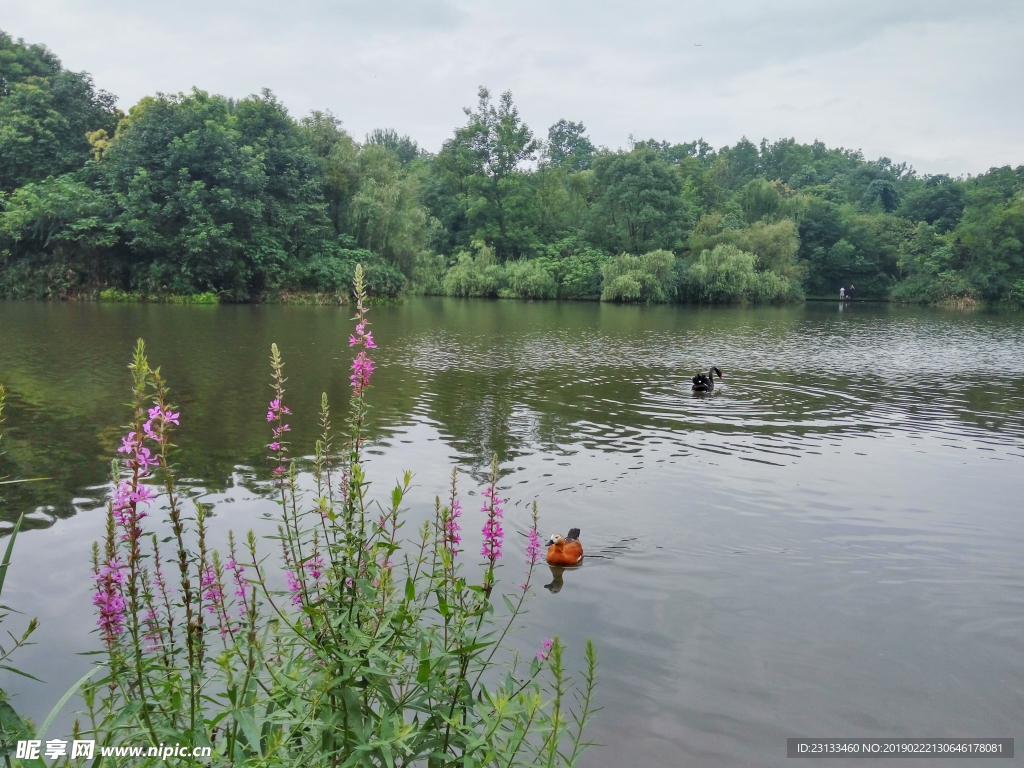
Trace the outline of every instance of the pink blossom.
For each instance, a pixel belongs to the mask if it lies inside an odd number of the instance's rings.
[[[238,563],[233,555],[225,565],[226,569],[232,573],[232,580],[235,586],[234,594],[241,604],[239,616],[242,620],[245,620],[248,612],[247,593],[246,588],[247,583],[245,579],[243,570],[244,566]]]
[[[528,545],[526,551],[527,559],[526,561],[528,565],[534,565],[539,561],[541,544],[540,538],[537,529],[532,527],[529,533]]]
[[[135,503],[143,503],[148,504],[152,499],[156,498],[156,491],[149,486],[139,485],[134,492],[130,494],[131,501]]]
[[[153,651],[159,647],[160,633],[160,615],[154,606],[150,606],[143,620],[148,630],[144,637],[147,641],[146,650]]]
[[[136,452],[134,459],[140,470],[146,472],[149,466],[157,465],[159,462],[158,458],[153,456],[148,448],[143,447],[139,447]]]
[[[171,409],[164,409],[162,417],[166,424],[170,424],[179,425],[179,421],[180,413],[174,413],[169,410]]]
[[[220,585],[218,575],[213,565],[209,565],[203,571],[201,575],[201,588],[203,591],[203,597],[208,602],[207,609],[211,614],[216,614],[219,610],[223,609],[224,597],[222,589]]]
[[[135,451],[137,443],[136,438],[137,433],[133,431],[134,432],[129,432],[127,436],[122,438],[122,447],[116,450],[122,453],[131,453]]]
[[[501,501],[493,484],[492,485],[481,494],[487,499],[481,511],[487,513],[487,518],[484,523],[482,531],[484,538],[481,554],[492,564],[502,555],[503,530],[499,521],[503,516]]]
[[[233,579],[236,586],[235,595],[241,599],[245,599],[246,595],[245,588],[245,582],[243,572],[244,566],[238,564],[236,560],[232,557],[225,565],[226,569],[232,572]]]
[[[536,654],[538,659],[543,660],[541,661],[548,659],[553,646],[553,639],[545,639],[542,643],[543,650]]]
[[[322,556],[317,552],[305,565],[305,568],[312,578],[318,581],[323,574],[324,564]]]
[[[272,421],[276,418],[284,414],[291,414],[290,409],[283,405],[280,398],[275,398],[270,402],[267,417],[268,422]]]
[[[288,582],[289,591],[292,593],[292,597],[291,601],[293,605],[300,605],[302,601],[301,584],[296,574],[289,569],[286,573],[286,578]]]
[[[354,360],[352,365],[353,373],[350,377],[353,386],[356,390],[356,394],[360,394],[365,387],[369,385],[370,379],[374,369],[374,361],[367,357],[365,351],[361,351]]]
[[[280,443],[275,441],[268,445],[268,449],[275,452],[280,451],[281,447]]]
[[[449,516],[446,525],[446,537],[449,548],[454,552],[455,547],[461,543],[461,529],[458,520],[462,513],[460,500],[456,499],[452,503]]]
[[[99,617],[97,624],[101,629],[108,647],[124,632],[124,614],[126,607],[123,592],[126,567],[117,556],[103,564],[94,576],[97,588],[92,601],[99,609]]]

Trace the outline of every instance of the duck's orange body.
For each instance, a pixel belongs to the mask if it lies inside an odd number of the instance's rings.
[[[571,566],[579,564],[583,558],[583,548],[579,540],[580,530],[575,528],[569,531],[568,537],[564,538],[559,534],[555,534],[550,537],[546,560],[549,565],[560,566]]]

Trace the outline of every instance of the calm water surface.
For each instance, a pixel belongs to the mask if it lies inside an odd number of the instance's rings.
[[[545,531],[579,527],[590,558],[558,586],[547,572],[515,644],[530,653],[544,637],[561,634],[579,661],[585,637],[594,637],[600,655],[600,713],[590,734],[605,746],[588,753],[588,766],[783,766],[786,736],[1009,736],[1024,741],[1024,316],[820,304],[786,309],[708,309],[420,299],[372,311],[379,364],[373,392],[375,435],[371,473],[382,491],[406,467],[417,474],[411,516],[425,515],[454,463],[465,469],[464,491],[476,492],[492,453],[501,460],[509,530],[526,530],[529,502],[539,500]],[[347,390],[349,313],[343,308],[252,306],[197,307],[82,305],[0,302],[0,379],[11,392],[0,475],[55,477],[49,482],[4,489],[0,508],[3,521],[33,511],[5,587],[4,602],[41,619],[36,645],[19,654],[18,665],[47,680],[46,685],[8,676],[0,683],[37,722],[90,662],[78,653],[95,647],[88,575],[89,545],[102,534],[107,471],[126,417],[127,365],[133,341],[142,335],[182,406],[181,467],[192,493],[215,505],[214,535],[223,538],[228,528],[270,530],[275,507],[264,499],[268,346],[275,340],[286,356],[296,449],[311,454],[320,392],[341,408]],[[713,396],[691,396],[689,377],[714,363],[725,372],[725,386]],[[505,583],[519,583],[524,541],[513,533],[506,560]]]

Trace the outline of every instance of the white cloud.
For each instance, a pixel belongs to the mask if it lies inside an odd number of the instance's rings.
[[[175,4],[114,0],[100,4],[71,0],[0,1],[0,26],[11,34],[50,46],[70,68],[90,70],[99,85],[119,95],[124,108],[149,93],[187,91],[193,86],[238,97],[270,86],[296,115],[314,108],[330,108],[358,138],[374,127],[392,126],[435,150],[463,118],[460,107],[473,105],[477,86],[484,83],[495,93],[511,88],[524,117],[539,135],[559,117],[584,121],[596,143],[622,147],[630,134],[680,142],[702,137],[717,146],[738,140],[787,137],[863,149],[867,156],[910,161],[923,172],[979,173],[994,165],[1024,163],[1023,103],[1017,94],[1024,69],[1024,5],[1012,0],[863,0],[774,2],[643,0],[629,3],[418,0],[300,0],[290,3],[268,0],[180,1]]]

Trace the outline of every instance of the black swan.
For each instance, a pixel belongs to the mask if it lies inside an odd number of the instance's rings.
[[[703,374],[697,374],[692,379],[692,391],[699,392],[704,392],[713,391],[715,386],[714,377],[716,373],[720,381],[722,378],[722,373],[717,367],[712,366],[709,370],[707,375]]]

